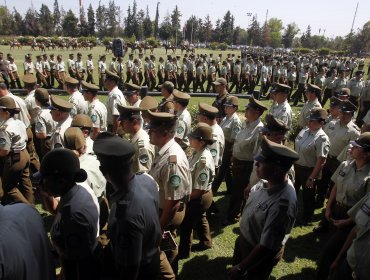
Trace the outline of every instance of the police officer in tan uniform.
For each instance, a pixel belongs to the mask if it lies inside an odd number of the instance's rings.
[[[307,98],[307,101],[302,108],[299,114],[298,119],[297,125],[300,129],[305,128],[308,123],[308,117],[309,117],[312,110],[315,109],[321,108],[321,105],[318,99],[320,97],[321,93],[321,89],[317,86],[312,84],[308,84],[306,90],[305,94]]]
[[[80,114],[87,114],[88,110],[87,102],[85,101],[83,96],[81,92],[80,92],[78,88],[79,86],[79,82],[77,79],[70,77],[66,77],[64,81],[65,91],[69,94],[69,98],[68,101],[73,104],[73,108],[71,111],[71,117],[73,118],[75,115]]]
[[[234,224],[240,213],[243,200],[244,189],[248,186],[249,179],[253,168],[253,156],[257,154],[261,139],[260,129],[264,126],[260,118],[267,109],[261,102],[251,97],[245,111],[245,115],[246,119],[235,139],[232,152],[232,163],[233,185],[231,191],[231,195],[226,220],[222,223],[225,225]]]
[[[158,106],[158,112],[165,112],[169,113],[174,114],[174,107],[173,98],[174,84],[168,80],[161,85],[159,85],[161,92],[161,93],[163,97],[161,101]]]
[[[213,179],[215,175],[215,170],[213,158],[208,148],[208,145],[214,143],[212,132],[212,128],[208,125],[204,123],[198,123],[198,124],[189,135],[190,139],[190,144],[194,151],[193,155],[189,158],[189,163],[192,179],[192,191],[190,196],[190,200],[187,205],[184,219],[181,225],[181,229],[179,251],[179,258],[188,258],[191,250],[202,250],[211,248],[212,244],[210,229],[206,215],[206,213],[212,202],[212,193],[211,188]],[[195,226],[200,242],[192,247],[192,231]]]
[[[28,139],[25,124],[19,120],[14,118],[15,114],[19,113],[20,109],[16,107],[15,101],[10,97],[5,96],[0,98],[0,117],[2,124],[0,127],[0,156],[2,159],[1,166],[2,172],[1,176],[0,199],[3,205],[15,202],[21,202],[29,204],[34,204],[34,198],[32,186],[29,180],[29,172],[30,158],[26,148]]]
[[[229,194],[231,191],[232,178],[231,169],[231,161],[233,146],[236,136],[239,132],[241,128],[241,122],[237,114],[238,106],[238,98],[234,96],[228,96],[224,104],[224,108],[226,115],[220,123],[220,127],[222,128],[224,134],[225,142],[225,146],[223,155],[222,162],[212,186],[212,191],[216,192],[224,179],[226,183],[227,191]]]
[[[240,234],[236,241],[232,263],[233,267],[229,271],[229,279],[235,280],[240,279],[255,279],[261,280],[268,279],[273,268],[283,256],[284,247],[295,221],[297,208],[297,198],[293,187],[288,178],[287,173],[293,162],[299,158],[298,154],[289,148],[283,145],[275,143],[265,139],[261,144],[262,151],[255,157],[257,168],[257,174],[262,180],[256,186],[256,190],[250,194],[243,211],[240,223]]]
[[[185,214],[186,203],[188,202],[191,191],[192,182],[188,160],[184,152],[180,146],[174,139],[176,122],[176,116],[168,113],[159,112],[159,113],[148,111],[150,119],[150,128],[149,132],[150,142],[159,149],[154,160],[149,174],[155,179],[159,186],[159,193],[160,201],[159,205],[160,211],[160,225],[163,233],[167,231],[166,236],[170,234],[174,237],[176,236],[175,229],[181,225]],[[171,266],[177,255],[177,248],[172,248],[166,252],[161,251],[160,259],[161,263],[160,267],[162,279],[175,279],[176,267],[175,272]]]
[[[276,118],[281,120],[288,125],[290,129],[292,125],[292,110],[289,104],[287,99],[290,91],[292,89],[288,86],[283,84],[276,84],[272,92],[271,92],[274,96],[273,101],[274,99],[274,102],[269,111],[269,113],[273,115]]]
[[[142,127],[142,122],[141,113],[142,109],[138,107],[117,105],[117,108],[120,114],[119,118],[120,124],[124,132],[130,134],[130,142],[134,145],[135,149],[135,153],[133,157],[132,168],[134,173],[141,172],[149,172],[153,161],[155,152],[154,147],[150,142],[149,136],[146,131]]]
[[[319,108],[315,108],[311,110],[307,126],[300,131],[295,140],[295,150],[300,156],[299,160],[294,165],[296,176],[294,186],[298,195],[301,185],[303,190],[303,210],[301,224],[305,226],[312,221],[315,207],[315,194],[317,185],[317,181],[321,179],[321,172],[329,152],[330,146],[330,142],[328,137],[322,128],[325,123],[325,119],[327,118],[327,114],[326,110]]]
[[[178,118],[176,128],[176,132],[175,139],[185,151],[190,145],[188,137],[188,133],[190,133],[191,125],[192,121],[191,116],[187,108],[190,99],[190,95],[186,93],[181,92],[175,89],[173,93],[174,98],[173,100],[176,114]]]

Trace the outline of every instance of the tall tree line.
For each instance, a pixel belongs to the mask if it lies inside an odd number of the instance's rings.
[[[313,34],[310,26],[305,27],[305,31],[301,30],[296,23],[292,22],[284,26],[283,21],[275,17],[260,23],[257,19],[257,16],[253,16],[248,27],[235,26],[235,18],[230,11],[226,11],[224,17],[212,23],[208,14],[203,17],[193,15],[184,20],[182,14],[177,5],[171,12],[160,17],[160,2],[157,3],[156,8],[155,19],[151,19],[148,6],[144,8],[138,7],[136,0],[129,4],[124,17],[120,7],[112,0],[106,6],[99,1],[98,7],[94,10],[91,4],[87,7],[87,13],[84,8],[77,16],[71,9],[65,11],[58,1],[54,0],[53,10],[43,3],[38,11],[32,5],[23,16],[14,8],[10,10],[4,6],[0,6],[0,35],[17,36],[84,36],[111,37],[122,36],[136,40],[142,40],[152,37],[179,43],[184,40],[195,43],[223,42],[232,45],[246,45],[279,48],[303,47],[315,49],[325,47],[341,50],[349,50],[356,52],[369,50],[370,34],[370,22],[366,23],[362,28],[343,37],[327,38],[320,29],[318,34]],[[185,23],[181,27],[181,22]]]

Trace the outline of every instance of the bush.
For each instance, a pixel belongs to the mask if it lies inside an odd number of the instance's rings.
[[[330,55],[328,54],[333,53],[331,52],[333,51],[328,48],[321,48],[317,50],[317,53],[320,55]]]
[[[213,42],[209,44],[209,48],[212,50],[217,50],[219,48],[219,44],[217,42]]]
[[[109,45],[110,43],[111,41],[112,43],[112,38],[110,37],[104,37],[102,41],[103,44],[105,45]]]
[[[228,45],[225,43],[220,43],[218,46],[219,49],[223,51],[227,50],[228,49]]]
[[[136,42],[136,37],[137,36],[133,35],[130,37],[123,38],[125,39],[125,42],[130,43],[132,44]]]
[[[146,39],[146,42],[152,46],[157,46],[159,45],[159,41],[154,37],[150,37]]]
[[[295,53],[299,53],[306,54],[312,52],[312,50],[307,48],[294,48],[292,51]]]

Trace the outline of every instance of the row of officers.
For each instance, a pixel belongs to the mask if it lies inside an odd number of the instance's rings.
[[[348,86],[351,90],[354,97],[358,97],[364,82],[352,76],[356,69],[364,74],[365,63],[363,59],[316,56],[257,56],[253,54],[244,54],[237,56],[229,53],[224,60],[221,54],[217,56],[202,54],[185,54],[184,57],[168,55],[166,61],[160,56],[156,66],[156,57],[152,55],[144,57],[141,52],[136,59],[131,53],[125,63],[122,58],[113,57],[109,64],[106,60],[106,55],[100,55],[96,68],[99,79],[99,89],[104,90],[105,71],[108,70],[120,76],[120,81],[131,82],[137,85],[146,86],[152,91],[165,81],[172,81],[178,90],[190,91],[191,84],[195,93],[199,88],[201,92],[215,92],[213,82],[219,77],[225,78],[230,85],[230,93],[235,87],[236,93],[243,92],[253,93],[256,86],[261,85],[261,96],[265,95],[272,84],[277,82],[287,84],[294,89],[298,87],[297,94],[302,94],[303,86],[308,82],[315,84],[323,90],[327,89],[336,92],[342,87]],[[26,54],[23,66],[25,74],[35,74],[39,84],[47,88],[53,86],[57,80],[59,88],[63,87],[64,76],[68,75],[79,80],[94,83],[94,63],[92,54],[88,54],[88,58],[84,63],[81,53],[77,53],[77,57],[71,52],[65,65],[62,55],[47,54],[37,55],[34,63],[32,59],[32,54]],[[0,57],[1,71],[8,86],[21,88],[19,72],[13,56],[9,53],[6,60]],[[344,72],[344,78],[337,73]],[[299,99],[294,99],[296,105]],[[334,83],[336,79],[341,80]]]
[[[295,140],[294,151],[283,144],[292,125],[292,112],[287,100],[291,87],[277,83],[271,95],[273,103],[270,109],[252,97],[245,109],[245,121],[241,121],[237,113],[239,106],[238,98],[228,94],[226,79],[220,78],[213,83],[218,94],[212,106],[205,103],[199,103],[196,117],[199,124],[191,128],[192,120],[187,108],[190,96],[174,89],[173,83],[165,82],[161,85],[162,99],[160,103],[150,96],[135,101],[131,97],[138,97],[139,87],[128,83],[124,95],[118,88],[119,76],[107,70],[105,86],[110,89],[104,118],[97,108],[97,85],[83,82],[83,94],[77,90],[78,81],[69,77],[65,79],[66,90],[70,95],[69,101],[48,94],[47,90],[35,87],[37,82],[33,75],[26,75],[23,80],[29,92],[25,100],[11,94],[4,83],[0,83],[0,116],[3,122],[0,131],[0,151],[2,159],[2,178],[1,201],[4,206],[16,202],[34,204],[34,192],[30,178],[30,169],[38,183],[37,189],[43,200],[43,207],[56,215],[51,230],[52,243],[59,256],[62,269],[61,275],[66,279],[122,279],[155,279],[160,275],[161,279],[176,279],[178,259],[187,259],[192,251],[212,248],[212,240],[206,213],[212,205],[213,194],[224,179],[231,195],[224,225],[234,223],[240,219],[240,235],[236,240],[232,266],[229,272],[230,279],[267,279],[283,254],[285,245],[297,216],[297,192],[303,191],[303,209],[298,222],[303,227],[312,221],[313,211],[330,192],[329,200],[318,231],[331,230],[331,238],[323,252],[317,278],[326,279],[330,273],[351,274],[353,270],[359,279],[363,279],[369,265],[361,242],[368,242],[368,222],[367,204],[370,145],[368,126],[364,125],[362,134],[352,120],[357,109],[350,101],[331,98],[329,117],[317,101],[321,93],[320,88],[310,84],[304,92],[308,100],[302,110],[303,124]],[[42,239],[29,245],[43,260],[35,264],[35,255],[21,254],[28,266],[24,269],[11,270],[20,250],[13,250],[14,259],[8,257],[5,274],[19,273],[28,279],[48,279],[45,275],[54,273],[42,226],[25,232],[22,228],[30,224],[8,221],[7,231],[2,231],[3,239],[19,238],[29,240]],[[25,220],[40,219],[31,208],[17,205],[2,207],[5,216],[8,211],[18,211]],[[110,241],[103,249],[97,238],[105,227]],[[197,230],[199,244],[192,244],[192,231]],[[357,237],[352,244],[346,241],[348,236]],[[180,242],[178,247],[174,239],[180,232]],[[260,118],[268,110],[264,124]],[[2,251],[13,242],[5,242]],[[128,136],[127,141],[116,134]],[[83,112],[83,103],[88,109]],[[42,159],[40,167],[38,156]]]

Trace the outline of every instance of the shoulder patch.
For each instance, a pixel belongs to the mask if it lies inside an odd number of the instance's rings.
[[[181,126],[180,125],[177,129],[177,133],[180,134],[184,132],[184,128]]]
[[[139,161],[141,164],[145,164],[149,161],[149,157],[148,154],[143,154],[139,156]]]
[[[41,122],[37,122],[36,125],[35,125],[38,130],[39,130],[43,128],[43,124]]]
[[[210,150],[212,157],[215,157],[217,154],[217,150],[213,148],[214,149],[210,149]]]
[[[91,115],[91,119],[94,124],[97,120],[97,115]]]
[[[169,163],[172,164],[176,164],[177,162],[177,156],[175,155],[170,155],[169,158]]]
[[[205,182],[208,178],[208,177],[207,173],[203,172],[201,173],[200,173],[198,177],[201,182]]]
[[[0,138],[0,145],[2,146],[6,144],[6,139],[4,138]]]
[[[240,127],[238,126],[236,126],[233,130],[234,133],[238,133],[240,131]]]
[[[170,176],[169,180],[170,186],[174,188],[178,188],[180,186],[181,182],[181,177],[177,175],[174,175]]]

